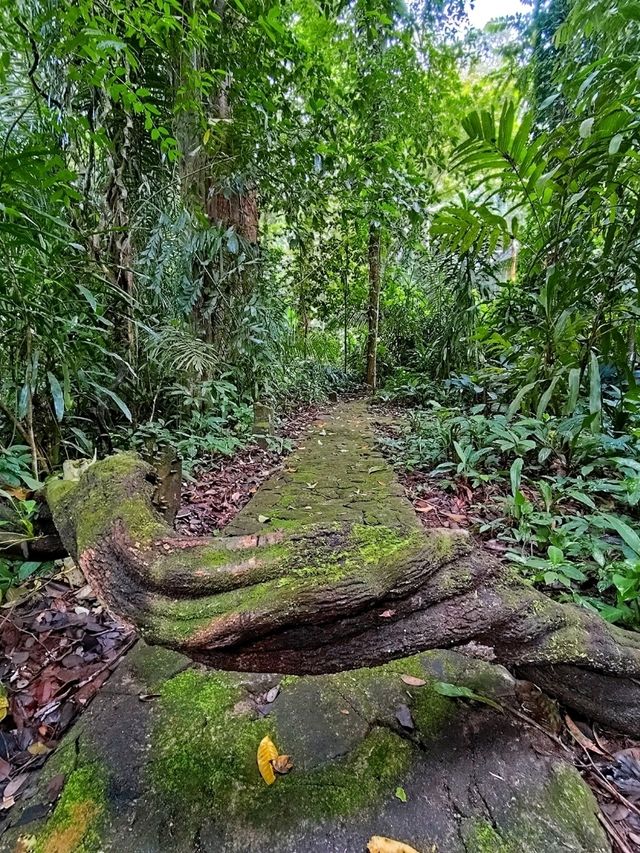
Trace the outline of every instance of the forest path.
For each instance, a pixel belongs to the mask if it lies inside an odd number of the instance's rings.
[[[298,447],[287,460],[283,469],[270,477],[251,500],[225,529],[225,533],[234,535],[255,534],[278,529],[302,531],[310,527],[328,528],[337,525],[355,525],[384,526],[401,535],[420,529],[420,524],[391,467],[376,447],[372,425],[380,418],[370,412],[365,398],[338,404],[318,418],[303,437]]]

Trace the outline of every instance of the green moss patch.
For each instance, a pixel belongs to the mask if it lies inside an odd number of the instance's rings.
[[[165,525],[160,521],[151,504],[152,485],[145,480],[148,466],[134,453],[118,453],[92,465],[85,471],[78,483],[68,483],[54,480],[47,484],[46,496],[53,512],[56,524],[62,532],[74,527],[78,553],[94,546],[116,520],[123,521],[133,541],[142,544],[149,543],[167,531]]]
[[[599,853],[610,850],[606,836],[597,818],[597,805],[593,796],[575,768],[569,765],[558,765],[554,769],[551,777],[542,790],[528,791],[524,789],[506,819],[496,828],[485,820],[472,821],[463,826],[466,850],[470,853],[539,853],[558,849],[558,839],[571,839],[581,846],[570,848]]]
[[[96,762],[90,762],[72,771],[67,778],[62,794],[53,814],[37,841],[35,849],[36,853],[93,853],[100,848],[100,825],[106,811],[106,777],[103,768]]]
[[[481,820],[474,823],[465,839],[465,845],[466,853],[517,853],[516,848],[506,843],[503,839],[490,823]]]
[[[232,676],[223,674],[209,675],[194,671],[188,671],[165,683],[158,709],[160,717],[155,733],[151,773],[154,789],[171,807],[195,821],[204,814],[215,815],[227,821],[237,819],[257,825],[273,823],[274,827],[297,822],[302,817],[318,818],[349,814],[390,794],[411,757],[411,745],[385,729],[375,727],[348,756],[307,771],[296,768],[288,775],[267,786],[259,775],[256,760],[258,744],[268,734],[282,753],[287,751],[287,731],[278,731],[272,718],[254,718],[238,705],[246,696]]]

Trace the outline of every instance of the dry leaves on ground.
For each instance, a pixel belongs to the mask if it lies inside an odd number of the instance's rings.
[[[197,468],[191,480],[183,484],[181,507],[176,517],[176,528],[184,535],[202,536],[223,528],[248,502],[263,482],[280,469],[284,463],[284,455],[252,445],[230,457],[220,457],[201,463]],[[318,416],[318,407],[308,406],[297,410],[284,421],[279,430],[279,436],[293,441],[297,440],[301,434]]]
[[[48,581],[38,580],[22,598],[0,612],[0,676],[3,688],[0,704],[4,716],[0,724],[0,807],[5,813],[21,797],[29,797],[31,772],[41,766],[80,711],[84,709],[109,676],[124,651],[131,645],[133,638],[125,629],[115,623],[97,602],[78,570],[70,570],[68,560],[66,569]]]

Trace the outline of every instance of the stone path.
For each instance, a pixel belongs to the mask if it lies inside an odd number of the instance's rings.
[[[611,850],[599,823],[592,794],[550,739],[488,706],[446,697],[436,691],[439,682],[464,686],[504,704],[514,701],[515,681],[503,668],[449,651],[436,651],[377,667],[333,675],[298,677],[225,673],[199,667],[180,654],[138,643],[46,766],[22,813],[15,813],[11,830],[0,840],[0,850],[45,853],[108,851],[120,853],[321,853],[363,853],[372,834],[403,840],[422,853],[601,853]],[[404,535],[419,524],[404,501],[384,498],[402,492],[366,437],[369,416],[363,404],[341,406],[315,426],[284,471],[269,481],[229,527],[230,534],[249,534],[301,524],[360,524],[390,528]],[[293,770],[268,787],[257,772],[255,751],[266,734],[293,760]],[[48,820],[41,815],[63,773],[63,793]]]
[[[422,529],[392,470],[374,443],[373,424],[375,417],[370,413],[364,399],[337,405],[319,420],[288,459],[284,468],[265,483],[251,501],[224,530],[231,534],[253,534],[267,531],[292,529],[298,531],[317,526],[326,529],[340,525],[363,525],[389,528],[401,536]]]

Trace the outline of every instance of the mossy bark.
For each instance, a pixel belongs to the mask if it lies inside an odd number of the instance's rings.
[[[494,648],[497,659],[508,667],[520,668],[566,704],[625,731],[640,735],[640,635],[609,626],[595,615],[573,606],[558,604],[530,587],[512,570],[472,546],[464,535],[443,531],[422,532],[396,491],[386,492],[390,508],[378,510],[377,524],[349,523],[342,515],[320,525],[314,520],[244,536],[224,536],[203,540],[182,538],[169,528],[153,506],[151,469],[133,454],[122,454],[92,465],[77,484],[52,481],[46,493],[62,538],[109,609],[138,628],[147,641],[182,651],[194,659],[222,669],[300,674],[332,672],[374,664],[433,648],[451,648],[474,640]],[[375,471],[385,490],[389,484],[388,471]]]

